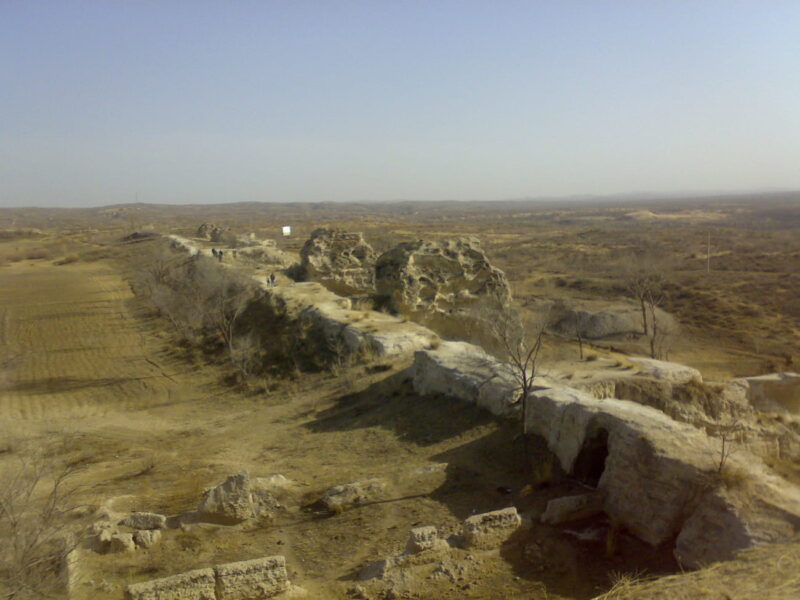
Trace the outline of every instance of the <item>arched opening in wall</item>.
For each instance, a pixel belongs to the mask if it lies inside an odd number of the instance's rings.
[[[597,487],[605,468],[606,459],[608,455],[608,431],[603,428],[598,429],[585,439],[581,449],[574,464],[573,475],[583,483],[592,487]]]

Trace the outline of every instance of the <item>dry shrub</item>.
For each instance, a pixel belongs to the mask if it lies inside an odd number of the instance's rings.
[[[0,241],[18,240],[20,239],[41,237],[44,235],[41,230],[33,228],[7,228],[5,229],[0,229]]]
[[[42,454],[31,457],[20,457],[17,464],[9,467],[3,472],[0,484],[0,594],[7,598],[40,598],[63,597],[66,591],[68,562],[71,552],[79,543],[69,516],[78,507],[73,501],[77,488],[70,483],[76,469],[69,466],[57,467]]]
[[[607,592],[595,598],[594,600],[620,600],[623,598],[632,598],[631,593],[639,584],[645,581],[644,573],[636,572],[632,573],[611,572],[610,575],[612,586]]]
[[[744,470],[729,464],[725,464],[719,472],[718,475],[720,480],[725,487],[731,490],[747,491],[750,487],[751,479],[748,473]]]

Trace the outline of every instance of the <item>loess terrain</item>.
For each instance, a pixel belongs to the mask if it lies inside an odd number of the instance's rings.
[[[291,580],[307,589],[311,598],[352,598],[358,571],[369,563],[403,550],[410,527],[433,525],[452,534],[469,515],[514,505],[521,510],[542,510],[548,500],[580,488],[567,480],[537,491],[528,487],[513,424],[498,421],[471,405],[415,395],[405,372],[409,362],[351,365],[340,370],[274,378],[251,387],[231,383],[230,366],[219,356],[177,343],[167,323],[153,314],[131,290],[132,269],[141,245],[121,242],[132,230],[190,235],[206,220],[266,238],[277,238],[282,224],[293,226],[293,237],[277,240],[280,248],[295,253],[316,226],[336,226],[362,233],[379,253],[398,241],[476,235],[495,264],[506,272],[517,302],[533,314],[544,300],[637,307],[623,283],[629,265],[653,264],[667,281],[663,308],[681,324],[668,359],[697,368],[711,381],[800,368],[800,195],[776,195],[759,198],[733,197],[625,204],[516,202],[367,205],[245,205],[180,207],[137,205],[71,211],[20,209],[0,211],[0,336],[0,470],[12,472],[24,456],[43,451],[53,469],[70,464],[79,502],[90,508],[74,517],[77,524],[104,507],[175,515],[195,508],[204,490],[243,470],[257,476],[283,475],[290,481],[279,500],[285,506],[268,522],[229,527],[200,523],[165,531],[162,543],[147,552],[84,555],[72,598],[123,598],[123,585],[220,563],[277,554],[286,556]],[[616,555],[606,556],[605,529],[588,541],[538,523],[529,534],[542,543],[552,568],[526,558],[522,543],[498,554],[461,557],[471,568],[433,574],[398,597],[372,583],[373,598],[591,599],[607,592],[610,598],[673,598],[674,578],[689,577],[712,598],[792,598],[784,576],[762,577],[799,547],[790,545],[746,561],[747,568],[715,578],[716,570],[683,576],[667,548],[651,548],[623,532]],[[330,486],[375,477],[387,480],[388,498],[331,516],[307,509]],[[544,367],[563,371],[575,362],[577,343],[567,335],[545,339]],[[602,360],[646,352],[642,340],[623,337],[585,342]],[[620,585],[608,592],[620,574],[674,575],[661,583]],[[761,582],[758,589],[725,587],[736,574]],[[784,465],[785,473],[797,475],[796,465]]]

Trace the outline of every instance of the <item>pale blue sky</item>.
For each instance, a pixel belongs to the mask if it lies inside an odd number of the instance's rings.
[[[226,1],[0,0],[0,206],[84,206],[134,201],[181,203],[273,201],[492,199],[580,194],[777,189],[800,189],[800,1],[786,1],[504,1]]]

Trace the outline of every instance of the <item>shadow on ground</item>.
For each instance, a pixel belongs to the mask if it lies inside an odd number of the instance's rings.
[[[404,371],[392,374],[361,391],[345,395],[337,399],[333,406],[317,413],[315,419],[305,426],[315,433],[352,430],[364,428],[379,427],[391,430],[401,439],[423,446],[436,444],[463,434],[470,430],[493,422],[491,415],[480,408],[439,396],[420,396],[414,392],[408,374]]]
[[[606,541],[609,525],[605,516],[558,526],[541,525],[539,518],[550,499],[586,492],[587,487],[555,468],[550,478],[538,480],[526,469],[518,422],[498,420],[478,407],[440,396],[419,396],[413,391],[406,372],[392,374],[362,391],[342,396],[329,408],[318,413],[313,421],[306,425],[313,432],[325,432],[380,427],[394,431],[398,436],[422,446],[448,442],[449,448],[430,457],[432,461],[444,463],[445,480],[426,496],[447,507],[456,518],[464,519],[474,514],[514,506],[523,514],[532,516],[530,526],[520,531],[501,548],[501,556],[523,582],[542,586],[551,594],[583,600],[595,597],[609,588],[616,574],[628,573],[662,575],[677,572],[677,566],[668,547],[652,548],[622,531],[613,556],[606,555]],[[539,472],[536,465],[553,461],[544,445],[533,443],[532,451],[533,472]]]

